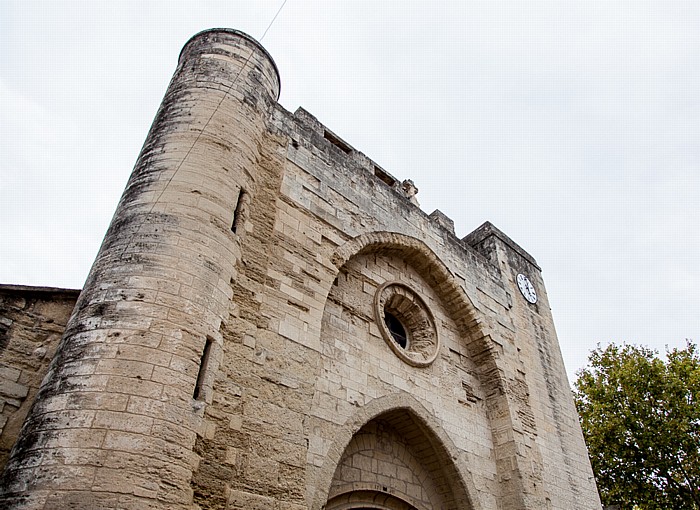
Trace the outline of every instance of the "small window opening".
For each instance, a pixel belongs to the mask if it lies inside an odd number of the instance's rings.
[[[211,347],[213,343],[213,339],[211,337],[207,337],[203,352],[201,358],[199,371],[193,395],[194,400],[203,400],[204,396],[203,391],[204,381],[207,374],[210,356]]]
[[[408,342],[407,335],[405,329],[401,323],[394,315],[390,313],[385,311],[385,323],[389,331],[396,342],[399,345],[404,349],[406,349]]]
[[[243,224],[244,220],[245,207],[247,206],[248,199],[248,195],[246,191],[241,187],[238,198],[234,212],[232,225],[231,229],[233,233],[237,233],[237,232]]]
[[[374,175],[377,177],[390,187],[394,187],[396,184],[396,182],[391,176],[375,165],[374,168]]]
[[[327,130],[324,130],[324,138],[337,147],[342,151],[348,155],[353,149],[345,143]]]

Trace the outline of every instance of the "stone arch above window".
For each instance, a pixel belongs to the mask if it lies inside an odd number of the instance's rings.
[[[369,253],[397,255],[406,260],[437,293],[449,314],[456,323],[473,359],[478,362],[483,356],[491,357],[491,351],[487,329],[481,320],[476,307],[470,298],[457,282],[454,275],[441,259],[422,241],[416,238],[395,232],[380,231],[360,235],[339,246],[331,260],[341,273],[344,265],[354,257]]]

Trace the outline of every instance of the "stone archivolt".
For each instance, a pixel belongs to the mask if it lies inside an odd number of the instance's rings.
[[[429,410],[409,394],[390,394],[375,400],[352,415],[340,430],[318,483],[319,490],[313,508],[321,508],[327,497],[329,505],[340,505],[336,508],[375,508],[370,503],[386,505],[376,508],[428,510],[432,508],[479,510],[482,506],[470,495],[477,492],[470,474],[459,462],[461,454]],[[381,498],[389,494],[390,498]]]

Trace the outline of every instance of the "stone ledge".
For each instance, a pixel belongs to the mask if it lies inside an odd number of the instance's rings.
[[[77,297],[80,293],[82,289],[70,289],[51,287],[32,286],[8,284],[0,284],[0,293],[4,293],[8,294],[13,293],[40,294],[62,294],[68,297]]]

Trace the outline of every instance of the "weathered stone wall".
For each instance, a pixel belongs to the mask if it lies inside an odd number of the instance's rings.
[[[568,386],[539,268],[533,258],[489,223],[460,241],[451,220],[439,211],[426,215],[416,204],[411,182],[401,183],[302,109],[292,115],[275,102],[279,81],[270,56],[245,34],[223,30],[200,33],[187,46],[58,352],[4,476],[2,501],[18,508],[172,508],[313,510],[369,507],[395,510],[462,509],[596,509],[600,506]],[[518,273],[530,277],[540,297],[536,304],[526,302],[515,283]],[[387,312],[403,326],[405,339],[385,322]]]
[[[575,422],[552,427],[552,415],[542,419],[540,406],[559,409],[558,416],[574,418],[542,281],[535,261],[510,241],[511,260],[499,261],[492,226],[485,226],[477,236],[486,248],[474,251],[467,241],[457,240],[441,213],[426,215],[411,202],[389,175],[361,154],[351,149],[302,109],[293,116],[278,108],[274,117],[275,132],[286,136],[286,161],[271,230],[256,225],[256,216],[268,217],[262,210],[253,216],[250,236],[262,246],[241,259],[255,268],[255,278],[244,278],[248,268],[242,265],[235,288],[233,310],[225,331],[223,371],[216,382],[213,403],[205,411],[206,435],[197,440],[202,461],[192,484],[201,506],[218,501],[221,508],[246,508],[254,503],[268,507],[285,500],[291,508],[319,508],[342,487],[336,475],[342,452],[355,433],[377,416],[400,409],[423,410],[434,419],[430,425],[445,435],[437,445],[424,431],[413,439],[412,448],[432,450],[434,458],[449,450],[445,464],[456,462],[452,474],[432,473],[437,482],[455,475],[466,489],[442,498],[445,508],[567,508],[596,508],[596,493],[587,470],[563,470],[556,462],[569,455],[569,464],[589,465]],[[435,316],[442,341],[438,358],[430,367],[416,368],[398,358],[381,337],[373,309],[376,290],[387,281],[403,282],[422,296]],[[514,270],[530,275],[544,297],[538,308],[527,305],[513,285]],[[545,325],[552,363],[545,372],[534,346],[533,322]],[[532,395],[531,386],[544,385],[542,377],[553,379],[548,385],[564,388],[551,397]],[[366,485],[355,492],[385,486],[377,472],[365,471],[359,476]],[[569,437],[573,447],[567,453],[560,437]],[[389,486],[407,502],[413,497]],[[374,405],[374,414],[361,414]]]
[[[241,248],[239,236],[247,230],[246,194],[255,201],[258,146],[265,130],[266,113],[279,94],[279,80],[274,64],[258,43],[238,32],[221,30],[199,34],[184,47],[179,64],[81,294],[59,350],[45,380],[21,438],[4,472],[3,500],[18,507],[39,508],[71,505],[82,508],[185,508],[192,500],[190,481],[198,460],[192,450],[222,350],[221,321],[227,316]],[[200,370],[206,345],[207,366]]]
[[[383,412],[391,412],[402,406],[411,407],[415,401],[433,417],[455,445],[455,451],[467,465],[480,466],[478,471],[472,473],[470,482],[482,493],[478,499],[487,500],[495,493],[496,466],[490,457],[493,446],[490,428],[475,364],[468,355],[458,327],[443,303],[444,299],[412,266],[421,266],[420,258],[400,254],[394,255],[371,252],[353,257],[341,267],[337,284],[333,285],[325,308],[322,329],[322,370],[317,379],[315,397],[317,403],[310,412],[321,436],[315,440],[321,447],[314,450],[315,460],[326,463],[329,449],[342,429],[348,428],[357,409],[378,398],[394,395],[400,398]],[[386,281],[402,283],[417,293],[431,311],[438,329],[440,351],[437,359],[427,367],[417,368],[400,359],[388,346],[375,319],[375,295]],[[464,508],[464,501],[457,505],[451,492],[430,498],[417,498],[415,492],[401,493],[397,487],[394,493],[416,505],[416,498],[428,508]],[[414,438],[407,447],[423,452],[432,459],[436,454],[428,436],[421,434]],[[424,479],[424,490],[428,492],[445,480],[445,473],[437,472]],[[381,486],[387,485],[384,477],[370,471],[363,474],[361,481]]]
[[[511,390],[516,397],[517,413],[521,416],[522,432],[531,434],[537,446],[537,477],[546,489],[547,508],[588,508],[598,504],[597,495],[589,460],[567,378],[544,283],[539,268],[533,259],[508,237],[489,223],[465,239],[502,269],[504,281],[515,298],[510,312],[513,328],[512,341],[517,347],[517,363],[513,367],[517,375],[511,382]],[[516,277],[518,273],[528,274],[535,284],[538,295],[537,303],[531,304],[522,299],[517,288]]]
[[[0,470],[3,468],[36,395],[42,380],[55,353],[69,317],[79,294],[79,290],[71,290],[10,285],[0,285]]]

